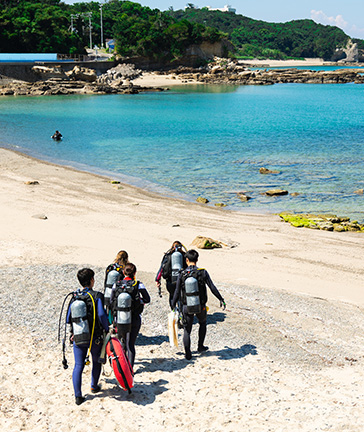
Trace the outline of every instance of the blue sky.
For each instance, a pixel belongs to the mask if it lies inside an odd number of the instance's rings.
[[[152,8],[157,8],[161,10],[167,10],[171,5],[175,9],[183,9],[186,4],[190,2],[201,8],[205,6],[218,7],[222,7],[228,3],[237,10],[237,13],[256,19],[274,22],[283,22],[297,19],[310,18],[319,23],[326,24],[335,25],[341,28],[350,36],[364,39],[364,0],[306,0],[302,2],[298,2],[293,0],[261,0],[257,1],[247,0],[207,0],[187,1],[179,0],[175,1],[169,0],[142,0],[136,2]],[[64,0],[65,3],[71,4],[77,2],[73,0]]]

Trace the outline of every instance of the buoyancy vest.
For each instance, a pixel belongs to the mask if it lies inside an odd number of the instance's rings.
[[[204,269],[198,269],[186,269],[182,271],[181,278],[181,300],[183,305],[187,307],[187,313],[199,313],[202,307],[206,304],[207,300],[207,294],[206,285],[204,279]],[[196,279],[198,287],[195,287],[191,293],[189,289],[186,290],[186,287],[192,279]],[[196,292],[196,288],[198,289],[198,293]],[[186,280],[190,279],[190,281]]]
[[[103,336],[103,328],[100,322],[97,311],[97,302],[99,298],[102,300],[102,293],[91,290],[87,291],[77,291],[73,293],[73,297],[70,304],[70,308],[72,329],[74,336],[75,345],[91,344],[92,329],[94,329],[93,333],[92,342]],[[95,324],[94,321],[94,316],[95,318]]]
[[[171,281],[175,285],[180,271],[186,268],[187,266],[185,258],[185,253],[180,249],[179,249],[168,252],[164,255],[162,267],[162,277],[167,280]]]
[[[132,300],[131,305],[131,312],[137,314],[142,313],[144,306],[141,300],[139,289],[139,281],[133,280],[128,280],[124,279],[117,282],[116,281],[116,285],[113,297],[112,303],[110,307],[114,316],[115,316],[117,309],[117,299],[121,293],[125,293],[129,294]]]
[[[106,269],[105,273],[104,290],[104,302],[106,307],[109,307],[111,291],[114,284],[115,283],[120,280],[124,278],[123,269],[124,267],[116,263],[114,263],[109,265]]]
[[[117,326],[117,330],[118,338],[125,340],[126,334],[131,331],[131,327],[133,314],[137,314],[141,313],[143,309],[143,305],[141,301],[139,290],[139,281],[124,279],[116,283],[113,300],[110,306],[113,316]]]

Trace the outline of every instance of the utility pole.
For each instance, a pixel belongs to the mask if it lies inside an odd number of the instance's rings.
[[[90,45],[90,49],[92,49],[92,12],[90,12],[84,15],[88,16],[89,20],[89,31]]]
[[[92,49],[92,12],[86,12],[88,13],[72,14],[71,17],[71,24],[70,28],[71,32],[77,32],[77,31],[74,27],[74,20],[79,18],[80,17],[84,22],[84,18],[88,18],[89,20],[89,37],[90,49]],[[83,29],[84,31],[84,27],[82,27]]]
[[[78,19],[80,15],[78,14],[71,14],[71,25],[70,27],[71,33],[76,32],[77,32],[77,31],[74,26],[74,20],[77,20]]]
[[[103,39],[103,14],[102,16],[103,9],[102,9],[104,5],[100,3],[100,22],[101,26],[100,24],[101,30],[101,48],[105,47],[104,46]]]

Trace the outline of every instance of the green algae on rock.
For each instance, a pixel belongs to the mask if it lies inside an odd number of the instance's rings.
[[[364,224],[360,224],[356,221],[350,222],[350,218],[346,217],[339,217],[335,215],[329,214],[317,214],[319,215],[311,214],[298,214],[283,212],[278,215],[286,222],[289,222],[292,226],[297,227],[304,227],[313,229],[317,229],[329,231],[344,232],[351,231],[360,232],[364,232]]]
[[[200,249],[206,249],[221,248],[222,246],[220,242],[212,239],[208,237],[200,236],[198,236],[193,240],[192,245],[193,245]]]

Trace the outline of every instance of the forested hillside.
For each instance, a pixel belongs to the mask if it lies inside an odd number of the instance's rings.
[[[238,54],[242,56],[279,58],[293,57],[297,58],[306,57],[320,57],[329,60],[337,47],[345,47],[350,37],[337,27],[318,24],[311,20],[298,20],[285,23],[271,23],[252,19],[238,14],[216,11],[210,11],[206,8],[196,9],[191,7],[185,10],[169,11],[175,19],[186,19],[192,22],[202,23],[209,26],[214,27],[228,34],[231,41],[235,46]]]
[[[84,47],[89,45],[89,19],[87,13],[92,12],[92,43],[100,45],[101,34],[100,27],[100,2],[87,2],[68,5],[63,3],[59,0],[40,0],[36,1],[16,0],[0,0],[0,52],[54,52],[71,54],[84,52]],[[169,60],[180,57],[189,45],[207,41],[214,42],[225,36],[217,30],[196,22],[192,23],[183,19],[177,20],[168,13],[142,6],[136,2],[111,0],[103,5],[103,17],[104,39],[113,37],[116,41],[116,48],[118,53],[125,56],[142,56],[159,59],[164,58]],[[71,15],[73,15],[73,33],[71,29]]]
[[[173,11],[172,7],[166,13],[130,1],[110,0],[103,4],[103,19],[104,39],[109,38],[116,39],[116,51],[123,56],[143,56],[149,58],[171,60],[182,56],[188,46],[206,41],[215,42],[227,36],[235,47],[234,55],[241,56],[270,58],[305,57],[320,57],[329,60],[337,47],[345,47],[349,37],[337,27],[320,25],[310,20],[301,20],[284,23],[271,23],[255,20],[239,15],[190,7],[185,10]],[[100,45],[101,40],[100,17],[100,2],[82,2],[71,5],[66,4],[59,0],[0,0],[0,52],[56,52],[66,54],[81,54],[89,44],[90,33],[88,13],[92,12],[92,44]],[[360,46],[364,46],[364,41],[356,39]],[[73,16],[73,32],[71,25],[71,16]]]

